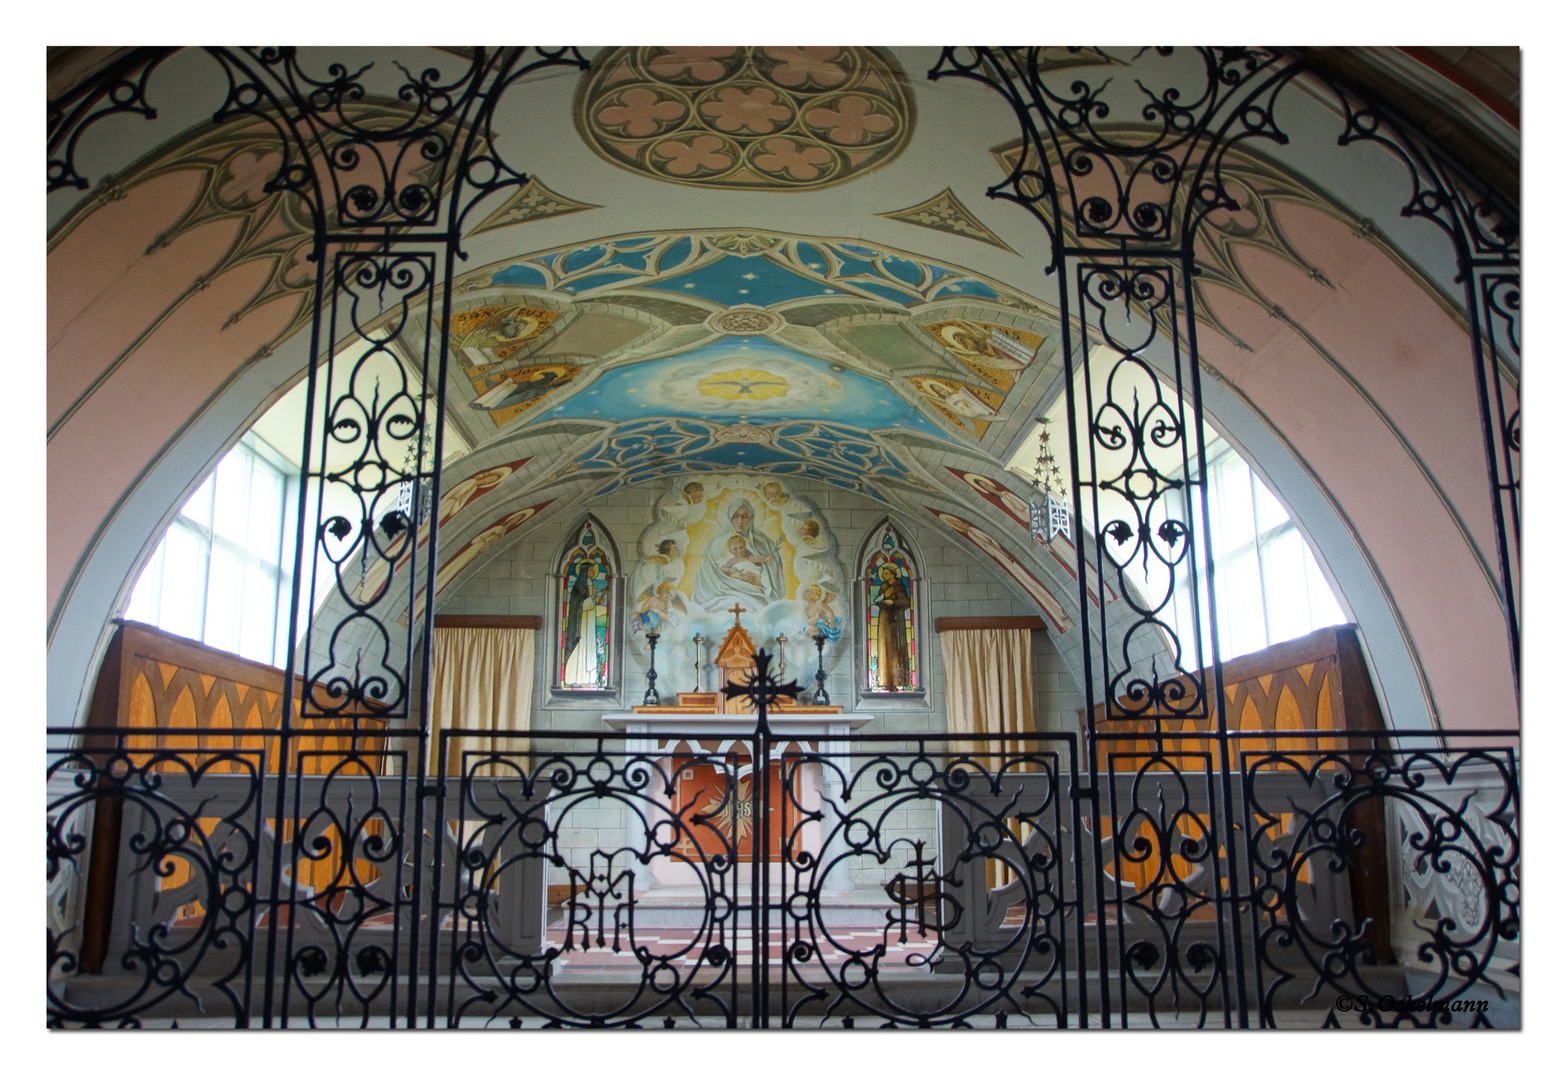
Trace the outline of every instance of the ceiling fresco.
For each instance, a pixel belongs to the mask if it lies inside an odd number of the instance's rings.
[[[905,307],[942,299],[975,298],[1036,313],[1045,309],[1035,300],[970,271],[850,240],[791,236],[756,231],[736,230],[615,238],[515,258],[502,268],[464,278],[464,287],[471,288],[476,277],[485,276],[490,284],[531,287],[581,296],[597,291],[634,285],[707,300],[720,305],[747,304],[766,306],[805,298],[826,297],[888,301]]]
[[[853,240],[738,230],[618,236],[514,257],[465,275],[450,322],[452,353],[468,386],[447,405],[472,431],[474,444],[534,449],[557,442],[506,497],[507,502],[558,495],[557,512],[619,489],[688,474],[722,474],[740,470],[818,481],[916,512],[933,496],[966,508],[954,538],[979,548],[1014,517],[971,507],[974,488],[938,466],[956,444],[968,448],[967,477],[999,477],[1008,447],[1060,371],[1057,325],[1041,302],[959,266]],[[1069,587],[1070,566],[1046,556],[1035,573],[1011,559],[1005,570],[1028,595]],[[1010,544],[1025,552],[1024,526]]]
[[[548,410],[549,417],[603,416],[621,421],[648,416],[689,417],[731,423],[810,417],[833,420],[867,429],[902,427],[937,435],[939,429],[908,403],[886,389],[885,384],[764,338],[732,336],[676,356],[622,367],[602,375],[591,388]]]
[[[576,123],[583,140],[607,162],[665,181],[732,189],[812,189],[846,182],[882,166],[898,156],[913,136],[914,108],[905,77],[886,53],[870,47],[646,47],[613,49],[599,55],[576,97]]]
[[[995,444],[989,454],[998,460],[1012,431],[990,432],[996,422],[1026,414],[1025,400],[1048,389],[1056,370],[1054,323],[1040,302],[965,269],[889,249],[844,240],[738,231],[618,237],[514,258],[467,275],[458,286],[463,297],[450,320],[452,352],[471,391],[449,404],[473,444],[548,420],[582,419],[629,423],[660,418],[762,426],[788,418],[855,430],[852,437],[892,429],[925,436]],[[783,465],[774,455],[724,444],[699,454],[699,461],[730,467],[740,458]]]
[[[619,424],[601,443],[577,459],[579,469],[589,471],[612,471],[620,474],[602,488],[602,492],[681,472],[746,468],[786,475],[803,476],[861,492],[885,502],[884,490],[875,482],[890,479],[918,485],[919,481],[901,455],[884,440],[853,428],[816,421],[789,420],[766,426],[705,421],[657,419]]]

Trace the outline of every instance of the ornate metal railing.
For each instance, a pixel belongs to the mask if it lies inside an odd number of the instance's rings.
[[[209,1024],[303,1026],[1195,1026],[1240,1027],[1514,1022],[1518,984],[1518,787],[1513,737],[1498,733],[1450,751],[1426,735],[1379,732],[1302,736],[1280,751],[1262,733],[1233,735],[1235,769],[1219,770],[1204,735],[1104,738],[1095,775],[1082,735],[771,738],[766,732],[720,742],[697,730],[655,738],[591,732],[441,733],[440,766],[420,793],[403,754],[342,750],[277,777],[260,749],[208,749],[195,733],[165,731],[157,749],[138,750],[128,732],[56,733],[49,769],[49,1017],[57,1025]],[[115,880],[97,971],[83,971],[84,932],[103,916],[100,874]]]

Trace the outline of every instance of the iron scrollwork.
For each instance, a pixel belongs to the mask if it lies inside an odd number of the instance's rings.
[[[48,881],[59,886],[48,935],[49,1025],[140,1026],[145,1016],[195,1009],[245,1027],[250,1017],[255,922],[270,844],[262,831],[260,778],[265,755],[255,751],[135,750],[136,742],[99,732],[93,739],[102,749],[60,751],[49,767]],[[100,874],[111,865],[119,886],[111,930],[89,911],[106,884],[89,876],[89,862]]]

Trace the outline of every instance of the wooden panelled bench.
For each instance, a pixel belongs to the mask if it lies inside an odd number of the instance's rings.
[[[166,774],[175,786],[184,777],[236,774],[373,777],[383,771],[385,722],[377,717],[299,717],[304,680],[296,677],[293,684],[294,732],[284,761],[278,736],[284,706],[285,672],[140,623],[125,621],[116,630],[98,675],[82,747],[93,754],[125,750],[135,767]],[[105,798],[98,803],[83,913],[83,970],[99,969],[108,950],[116,912],[124,922],[128,898],[115,896],[124,839],[121,799]],[[341,858],[331,855],[299,863],[298,885],[305,894],[326,888],[344,874]],[[157,884],[158,893],[178,896],[190,875],[189,867],[173,859]],[[379,870],[360,859],[351,870],[363,880],[374,880]],[[197,818],[204,832],[219,827],[220,817]],[[296,822],[282,822],[284,840],[293,838]],[[335,832],[327,838],[333,852],[342,850]]]
[[[1305,773],[1316,767],[1331,769],[1334,754],[1343,762],[1360,763],[1372,744],[1372,735],[1345,735],[1340,732],[1371,733],[1386,729],[1354,624],[1327,627],[1223,663],[1226,729],[1241,736],[1230,746],[1233,773],[1253,774],[1257,784],[1267,772]],[[1104,706],[1097,705],[1095,753],[1098,768],[1116,784],[1141,771],[1177,770],[1192,776],[1221,769],[1218,740],[1197,736],[1217,730],[1214,703],[1208,700],[1204,717],[1150,717],[1107,719]],[[1363,834],[1362,856],[1349,870],[1353,908],[1358,918],[1371,917],[1370,942],[1380,960],[1390,959],[1389,878],[1385,813],[1376,800],[1355,806],[1346,823]],[[1155,886],[1156,860],[1143,863],[1124,857],[1111,857],[1111,873],[1131,891]],[[1178,855],[1170,854],[1171,876],[1182,877],[1196,871]],[[1156,838],[1149,824],[1141,824],[1139,838],[1155,848]],[[1283,814],[1273,830],[1279,837],[1291,826],[1290,815]],[[1209,667],[1202,673],[1209,694],[1215,676]],[[1121,853],[1132,846],[1135,838],[1126,838],[1115,846]],[[1113,823],[1104,819],[1102,836],[1114,836]],[[1085,710],[1080,711],[1081,731],[1086,734]],[[1184,680],[1192,695],[1194,682]]]

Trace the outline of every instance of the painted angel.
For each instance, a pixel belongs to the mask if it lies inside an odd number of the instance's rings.
[[[689,613],[683,596],[675,587],[674,582],[665,580],[650,586],[640,594],[634,614],[640,632],[658,631],[671,610],[682,614]]]
[[[804,603],[803,614],[805,635],[811,639],[823,633],[827,640],[834,642],[842,636],[842,617],[836,614],[831,602],[837,598],[835,593],[828,591],[818,584],[809,584],[803,590]]]

